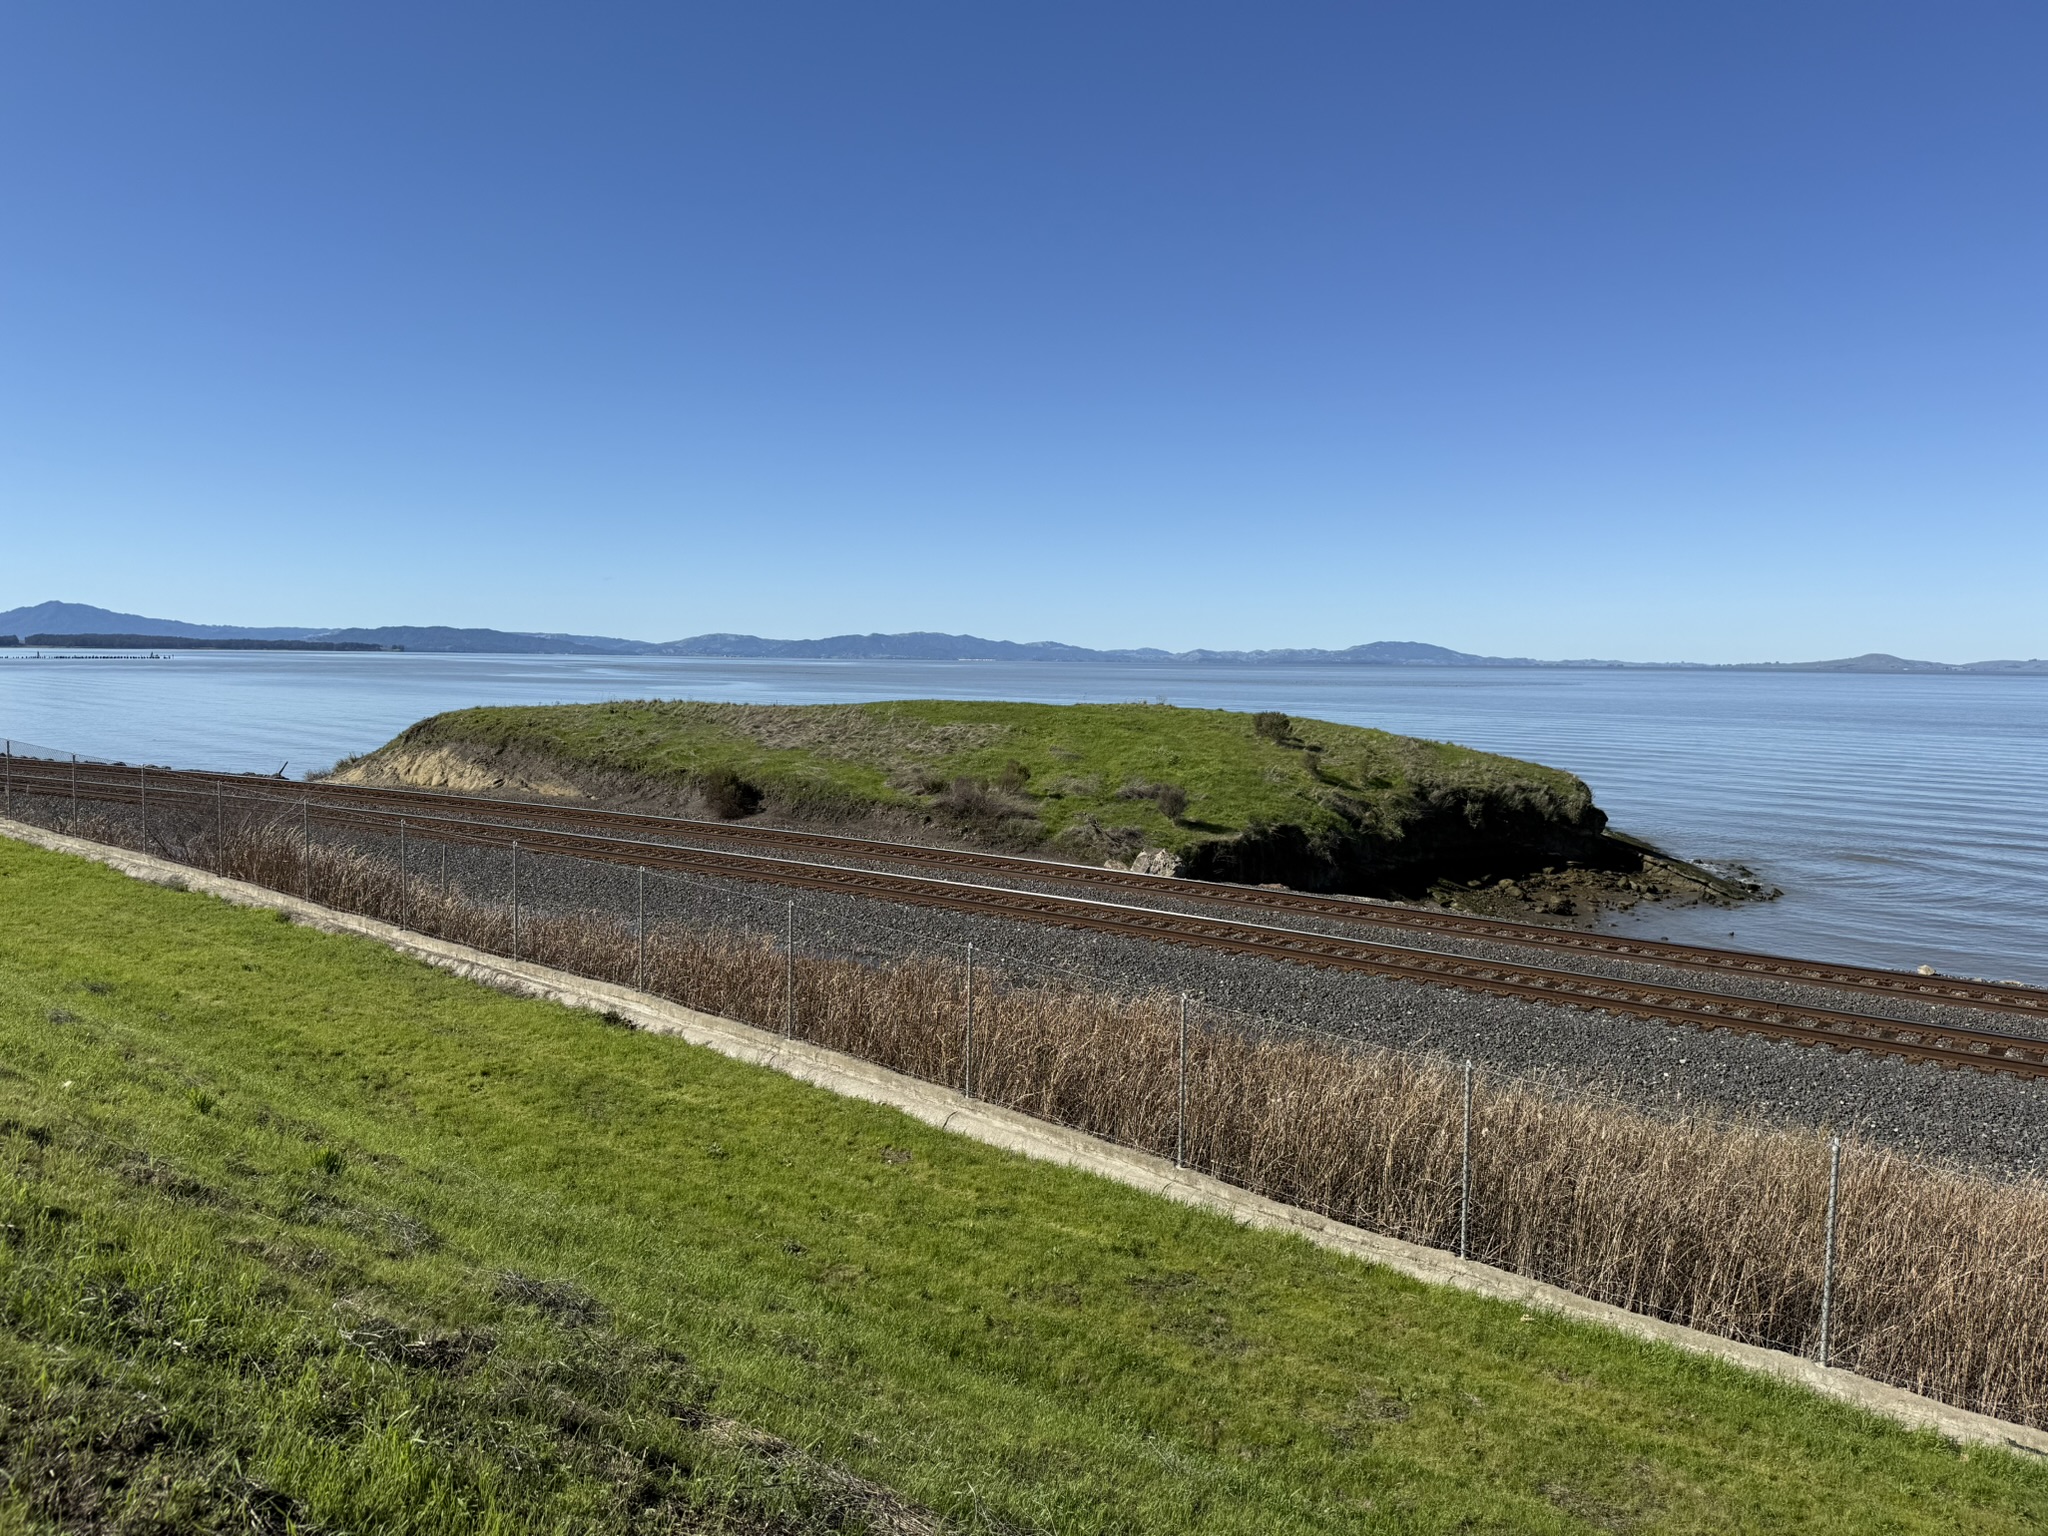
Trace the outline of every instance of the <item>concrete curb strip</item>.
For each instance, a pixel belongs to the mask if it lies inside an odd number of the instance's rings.
[[[1131,1149],[992,1105],[848,1056],[619,986],[501,957],[164,860],[0,818],[0,836],[96,861],[138,879],[214,895],[236,904],[276,910],[319,930],[364,937],[486,985],[581,1008],[615,1013],[647,1031],[669,1034],[743,1062],[768,1067],[837,1094],[891,1107],[942,1130],[1029,1157],[1080,1169],[1147,1192],[1219,1213],[1247,1226],[1294,1233],[1307,1241],[1424,1281],[1590,1323],[1784,1380],[1907,1425],[1966,1443],[1991,1445],[2030,1456],[2048,1457],[2048,1432],[1991,1418],[1790,1354],[1730,1340],[1650,1317],[1439,1251],[1353,1227],[1261,1196]]]

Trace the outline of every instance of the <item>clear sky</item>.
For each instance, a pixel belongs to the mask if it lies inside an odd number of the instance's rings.
[[[1103,4],[520,4],[19,0],[0,17],[0,608],[56,597],[196,621],[262,624],[456,623],[667,638],[720,629],[788,636],[921,628],[1103,645],[1330,646],[1397,637],[1508,655],[1798,659],[1879,649],[1951,660],[2048,654],[2048,12],[2040,3]]]

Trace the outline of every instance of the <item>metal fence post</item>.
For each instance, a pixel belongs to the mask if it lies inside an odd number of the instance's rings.
[[[974,977],[974,944],[969,942],[966,948],[965,991],[965,1023],[962,1086],[963,1095],[973,1098],[974,1001],[973,981]]]
[[[785,1023],[784,1034],[786,1039],[793,1038],[794,1016],[794,899],[787,902],[785,949]]]
[[[226,871],[225,850],[224,790],[220,781],[216,780],[216,873],[224,875]]]
[[[140,792],[140,812],[142,851],[147,852],[149,845],[149,825],[146,766],[138,768]]]
[[[512,958],[516,961],[520,956],[520,932],[521,924],[519,870],[519,843],[515,838],[511,844],[511,898],[512,920]]]
[[[310,827],[310,797],[302,798],[302,894],[306,899],[311,900]]]
[[[409,855],[406,817],[401,815],[399,819],[399,849],[400,855],[399,896],[401,927],[409,927]]]
[[[1461,1142],[1460,1202],[1458,1256],[1462,1259],[1469,1257],[1469,1226],[1471,1179],[1471,1123],[1473,1066],[1469,1057],[1463,1064],[1463,1124]]]
[[[78,819],[78,796],[77,755],[74,751],[70,757],[70,783],[71,805],[70,830],[75,831]]]
[[[637,868],[636,902],[636,929],[638,953],[636,976],[636,987],[644,992],[647,987],[647,939],[645,897],[646,869],[644,865]]]
[[[1837,1136],[1831,1138],[1829,1184],[1826,1214],[1826,1224],[1818,1357],[1818,1363],[1825,1368],[1829,1364],[1831,1348],[1832,1296],[1837,1244],[1836,1234],[1841,1153],[1841,1139]]]
[[[1187,1015],[1187,995],[1182,993],[1179,999],[1178,1053],[1175,1164],[1177,1168],[1185,1166],[1186,1134],[1188,1038]]]
[[[11,747],[11,739],[7,739],[5,743],[5,794],[6,814],[11,820],[12,814],[11,763],[12,756]]]

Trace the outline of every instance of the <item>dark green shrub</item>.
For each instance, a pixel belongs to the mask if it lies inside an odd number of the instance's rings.
[[[753,814],[760,809],[762,797],[759,789],[745,781],[730,767],[715,767],[698,771],[692,778],[690,786],[710,814],[720,819],[736,819]]]
[[[1177,784],[1136,780],[1126,784],[1118,793],[1119,798],[1151,800],[1171,820],[1178,822],[1187,809],[1189,798],[1185,789]]]
[[[1284,745],[1291,743],[1293,733],[1291,716],[1277,711],[1263,711],[1253,714],[1252,721],[1254,733],[1259,737]]]

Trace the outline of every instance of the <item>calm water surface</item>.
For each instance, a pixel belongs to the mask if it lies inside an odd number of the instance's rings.
[[[186,652],[163,659],[59,660],[0,654],[0,734],[55,750],[166,765],[299,773],[375,746],[420,716],[462,705],[668,697],[799,703],[915,697],[1010,698],[1060,702],[1166,699],[1180,705],[1287,711],[1445,740],[1551,763],[1585,777],[1616,825],[1688,858],[1742,861],[1787,892],[1782,901],[1738,913],[1678,911],[1612,920],[1612,926],[1809,956],[2048,982],[2048,678],[1888,677],[1551,670],[1082,666],[1033,663],[734,662],[689,659]]]

